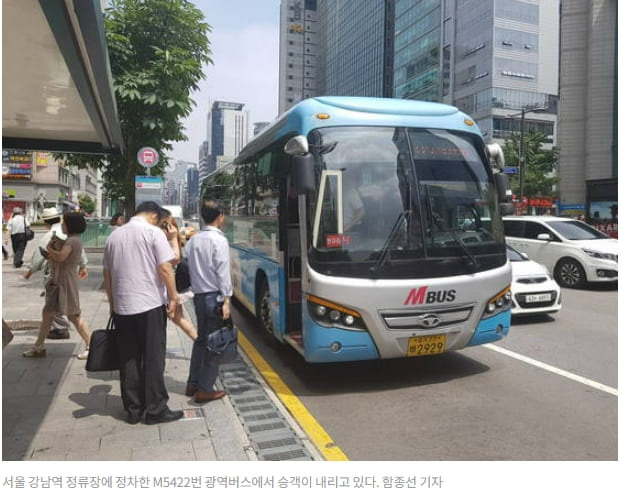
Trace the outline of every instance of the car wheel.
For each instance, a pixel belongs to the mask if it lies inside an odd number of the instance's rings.
[[[272,318],[270,300],[270,293],[268,284],[265,278],[263,277],[259,287],[259,291],[257,296],[256,313],[257,317],[264,332],[272,336],[274,335],[272,322]]]
[[[579,262],[570,258],[563,258],[557,265],[555,269],[554,276],[559,285],[571,288],[581,288],[586,282],[586,274]]]

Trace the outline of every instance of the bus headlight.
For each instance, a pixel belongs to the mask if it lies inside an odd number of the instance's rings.
[[[314,321],[323,326],[358,331],[366,331],[367,329],[360,314],[356,311],[330,301],[311,295],[307,295],[307,300],[310,314]]]
[[[511,296],[510,286],[508,286],[494,296],[488,300],[483,317],[484,318],[488,318],[493,316],[499,313],[510,309],[512,301],[511,300]]]
[[[341,313],[339,311],[335,310],[331,310],[330,314],[329,312],[329,317],[333,322],[337,322],[339,321],[341,317]]]
[[[322,317],[326,315],[327,311],[326,307],[322,306],[323,305],[319,305],[315,307],[316,316],[317,315],[318,317]]]

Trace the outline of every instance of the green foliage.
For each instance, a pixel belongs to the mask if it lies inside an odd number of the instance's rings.
[[[223,172],[219,172],[204,181],[202,188],[203,192],[202,197],[202,202],[211,200],[223,204],[229,205],[229,201],[231,197],[233,181],[233,175]]]
[[[137,163],[136,156],[139,149],[145,146],[152,146],[160,153],[160,163],[150,171],[153,176],[163,175],[168,163],[166,152],[172,149],[172,142],[187,140],[181,120],[189,115],[195,103],[190,96],[192,91],[198,90],[200,81],[204,78],[203,66],[211,63],[208,35],[211,29],[200,10],[187,0],[112,0],[105,12],[105,29],[118,113],[124,140],[123,155],[113,156],[61,155],[67,163],[83,168],[89,165],[102,170],[104,188],[109,199],[124,200],[128,213],[134,210],[134,179],[136,175],[144,175],[146,170]]]
[[[87,195],[78,195],[78,202],[81,209],[84,213],[89,214],[94,213],[96,206],[94,200]]]
[[[553,196],[553,186],[558,183],[559,178],[552,174],[556,171],[558,160],[558,152],[556,148],[549,150],[542,149],[546,135],[534,129],[524,135],[524,145],[526,149],[525,159],[524,186],[524,196]],[[510,166],[519,166],[520,134],[513,134],[510,139],[505,141],[503,148],[506,164]],[[511,187],[514,193],[519,194],[519,175],[511,175]]]

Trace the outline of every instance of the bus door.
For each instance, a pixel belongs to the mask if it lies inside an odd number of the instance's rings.
[[[292,178],[290,174],[283,182],[281,205],[283,209],[279,212],[285,215],[281,217],[284,237],[280,239],[286,242],[284,250],[284,268],[286,284],[286,298],[287,302],[286,319],[286,334],[296,339],[297,343],[301,343],[302,339],[297,339],[301,334],[302,299],[300,226],[297,194],[292,182]]]

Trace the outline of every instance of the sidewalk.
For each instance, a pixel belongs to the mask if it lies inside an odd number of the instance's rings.
[[[82,350],[81,340],[72,325],[70,340],[46,340],[47,357],[40,359],[24,359],[21,354],[34,342],[44,300],[41,296],[43,278],[39,272],[26,281],[22,276],[25,270],[12,268],[10,257],[2,265],[2,317],[9,325],[20,327],[13,330],[14,339],[3,351],[3,443],[3,460],[113,460],[117,461],[214,460],[257,460],[256,454],[228,397],[199,406],[184,395],[192,343],[186,335],[169,321],[167,332],[167,350],[165,378],[170,397],[169,406],[173,409],[185,409],[185,418],[175,422],[151,426],[140,424],[133,426],[126,423],[121,399],[117,372],[87,373],[84,368],[85,363],[74,356]],[[101,253],[87,253],[89,277],[80,284],[82,313],[91,330],[105,327],[108,317],[108,302],[102,288]],[[26,255],[30,256],[41,234],[37,234],[34,241],[28,244]]]

